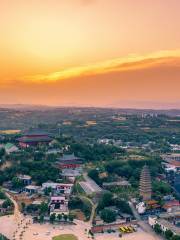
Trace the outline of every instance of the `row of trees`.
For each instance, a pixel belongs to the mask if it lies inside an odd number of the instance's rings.
[[[55,215],[57,214],[54,213],[50,215],[49,220],[51,224],[54,224],[56,222],[66,222],[70,221],[68,222],[73,222],[74,220],[74,215],[71,214],[67,215],[62,213],[62,214]],[[36,222],[44,223],[45,219],[45,215],[41,214],[39,217],[35,217],[32,219]]]

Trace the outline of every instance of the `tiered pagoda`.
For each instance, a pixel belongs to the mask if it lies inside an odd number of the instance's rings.
[[[140,188],[139,186],[140,195],[143,199],[145,201],[152,199],[151,198],[152,193],[151,178],[150,172],[148,166],[145,165],[142,170],[141,172],[140,179]]]

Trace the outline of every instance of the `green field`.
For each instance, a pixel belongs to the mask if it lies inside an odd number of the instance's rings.
[[[64,235],[57,236],[52,239],[54,240],[77,240],[79,239],[75,236],[71,234],[62,234]]]

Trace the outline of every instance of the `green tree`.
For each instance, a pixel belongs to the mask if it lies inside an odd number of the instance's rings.
[[[100,201],[98,206],[98,210],[104,209],[104,208],[109,206],[113,204],[113,194],[109,192],[105,192],[107,193],[104,193]]]
[[[100,215],[104,222],[109,223],[114,222],[116,220],[116,216],[117,216],[116,212],[110,209],[105,209],[103,210],[102,210]]]
[[[89,171],[88,176],[94,180],[97,184],[101,184],[101,179],[99,177],[99,171],[95,170],[97,169],[93,169]]]
[[[56,214],[54,213],[50,215],[50,223],[54,224],[53,223],[55,222],[56,218]]]
[[[165,236],[167,240],[170,240],[172,238],[173,234],[174,233],[170,230],[166,230],[165,232]]]
[[[74,218],[74,215],[70,214],[69,215],[68,217],[70,222],[73,222]]]
[[[2,158],[5,154],[5,149],[4,148],[0,148],[0,158]]]
[[[43,223],[44,221],[44,215],[41,214],[39,220],[40,223]]]
[[[4,201],[2,205],[3,208],[7,208],[12,206],[13,205],[11,201],[11,200],[8,199]]]
[[[122,213],[132,214],[131,208],[130,207],[128,203],[128,202],[125,201],[121,199],[116,199],[114,204],[116,205],[116,208],[117,206]]]
[[[65,214],[63,217],[66,222],[68,220],[68,216]]]
[[[170,194],[172,190],[171,191],[171,186],[167,183],[160,181],[162,182],[158,181],[154,181],[152,186],[153,188],[153,193],[154,191],[157,195],[158,193],[163,195]]]
[[[46,188],[45,187],[44,194],[47,196],[49,196],[52,191],[52,188],[50,187]]]
[[[62,214],[58,214],[58,215],[57,217],[60,222],[62,219]]]
[[[18,189],[22,188],[24,186],[22,180],[18,179],[20,178],[14,177],[13,176],[12,183],[13,188]]]
[[[40,211],[40,214],[46,214],[48,211],[48,204],[44,202],[43,201],[39,207]]]
[[[180,236],[178,235],[174,235],[172,238],[172,240],[180,240]]]
[[[6,199],[6,196],[4,192],[2,191],[4,190],[0,190],[0,199]]]
[[[23,202],[21,202],[21,207],[23,212],[25,210],[26,204]]]
[[[154,226],[154,230],[157,234],[161,234],[162,232],[161,226],[159,224],[155,224]]]

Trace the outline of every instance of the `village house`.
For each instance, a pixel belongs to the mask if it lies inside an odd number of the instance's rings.
[[[24,186],[27,186],[32,184],[32,180],[31,176],[27,175],[19,175],[16,177],[22,181]]]
[[[163,205],[163,209],[167,211],[167,212],[178,211],[180,210],[180,204],[179,200],[172,200],[167,202]]]
[[[180,161],[174,160],[173,160],[168,163],[162,163],[162,164],[164,168],[167,173],[172,171],[178,173],[176,172],[180,172]]]
[[[30,195],[36,194],[40,191],[41,187],[39,186],[31,185],[29,185],[24,188],[24,192]]]
[[[58,194],[69,196],[71,194],[72,190],[73,184],[62,183],[46,182],[47,183],[43,183],[42,186],[42,190],[44,190],[50,188],[51,188],[54,195],[58,195]]]

